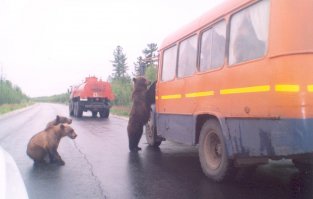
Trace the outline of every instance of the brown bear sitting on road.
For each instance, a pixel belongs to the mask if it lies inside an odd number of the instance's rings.
[[[72,123],[72,119],[69,119],[69,118],[57,115],[55,119],[47,124],[46,129],[52,126],[59,125],[57,124],[63,123],[70,124]]]
[[[147,88],[150,83],[150,82],[143,77],[136,77],[138,78],[133,78],[134,87],[132,95],[132,99],[133,103],[130,114],[127,128],[129,141],[129,150],[132,151],[137,151],[142,149],[138,147],[138,144],[141,138],[143,131],[143,127],[147,122],[149,120],[150,110],[146,102],[146,98]]]
[[[60,165],[64,165],[65,163],[61,158],[57,150],[60,141],[63,137],[67,136],[73,139],[74,139],[78,136],[77,135],[73,129],[72,127],[71,127],[67,124],[57,124],[59,125],[52,126],[38,133],[31,138],[28,144],[27,149],[27,155],[34,160],[35,163],[45,163],[45,157],[49,155],[50,163],[56,163]]]

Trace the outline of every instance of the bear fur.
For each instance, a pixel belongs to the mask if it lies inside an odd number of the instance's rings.
[[[56,163],[60,165],[64,165],[65,163],[57,151],[58,146],[61,139],[62,138],[66,136],[71,137],[69,138],[74,139],[78,136],[77,135],[72,127],[67,124],[57,124],[59,125],[52,126],[38,133],[31,138],[28,144],[27,149],[27,154],[30,158],[34,160],[34,163],[45,163],[45,159],[48,155],[50,162],[51,163]]]
[[[57,115],[55,119],[47,124],[46,129],[52,126],[59,125],[57,124],[63,123],[70,124],[72,123],[72,119],[69,119],[69,118]]]
[[[135,151],[141,150],[141,148],[137,146],[141,138],[143,131],[143,126],[148,122],[150,113],[150,107],[148,107],[146,96],[147,92],[147,88],[150,83],[150,82],[143,77],[136,77],[138,78],[133,78],[134,88],[133,87],[132,98],[133,104],[130,112],[128,124],[127,128],[129,143],[129,150],[137,152]]]

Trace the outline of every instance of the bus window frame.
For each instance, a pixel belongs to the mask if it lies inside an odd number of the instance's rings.
[[[177,41],[177,47],[178,45],[177,54],[176,71],[176,79],[182,79],[194,76],[195,75],[199,72],[198,65],[199,49],[199,36],[198,32],[194,32],[184,37]],[[197,44],[196,53],[196,58],[195,67],[196,67],[194,72],[190,75],[179,77],[178,75],[179,59],[180,47],[181,43],[194,36],[197,36],[196,46]]]
[[[183,37],[162,50],[162,56],[161,63],[162,67],[159,80],[162,82],[169,82],[190,77],[195,75],[209,73],[221,70],[225,68],[231,68],[256,62],[269,58],[269,53],[271,37],[271,14],[272,2],[273,1],[269,0],[269,10],[268,33],[267,44],[265,52],[263,56],[254,59],[248,60],[238,63],[233,64],[229,64],[230,51],[229,53],[230,44],[231,23],[233,16],[240,12],[253,6],[263,1],[264,0],[257,0],[242,5],[239,7],[228,12],[223,14],[223,15],[204,26],[204,28],[200,27],[197,31],[191,33]],[[204,32],[212,28],[216,25],[225,20],[226,30],[226,35],[225,54],[224,63],[222,66],[211,69],[204,71],[200,71],[200,62],[201,42],[202,36]],[[197,48],[196,69],[194,73],[188,76],[178,77],[178,67],[180,46],[182,42],[195,35],[198,35],[197,42]],[[163,68],[164,52],[177,45],[177,51],[175,75],[174,75],[173,79],[164,81],[162,80]]]
[[[228,46],[229,40],[228,36],[229,26],[229,20],[227,17],[223,16],[223,17],[216,20],[212,23],[204,28],[200,30],[198,40],[198,58],[197,65],[198,73],[201,74],[217,71],[222,70],[228,63]],[[226,28],[225,35],[225,44],[224,61],[223,65],[203,71],[200,70],[200,64],[201,60],[200,57],[201,53],[201,49],[202,45],[201,46],[202,41],[202,37],[205,32],[209,30],[214,28],[214,26],[224,21],[225,23]]]
[[[263,1],[265,0],[258,0],[247,4],[243,5],[237,9],[228,14],[227,21],[227,31],[226,35],[227,39],[226,48],[226,56],[227,54],[225,66],[226,66],[229,68],[237,67],[237,66],[249,64],[253,62],[257,62],[267,58],[269,58],[269,53],[271,36],[270,31],[271,33],[271,12],[272,14],[271,10],[272,6],[271,7],[272,2],[271,0],[267,0],[269,1],[269,5],[268,28],[268,35],[266,49],[263,56],[253,59],[243,61],[238,63],[232,64],[229,63],[230,46],[230,42],[231,26],[232,19],[234,16],[235,15]]]
[[[161,69],[160,74],[158,79],[162,82],[170,82],[175,80],[176,78],[177,80],[177,70],[178,66],[177,68],[178,62],[178,43],[176,42],[172,44],[165,48],[161,50],[162,59],[160,59],[161,61],[160,65],[162,66]],[[168,80],[163,80],[163,74],[164,64],[163,66],[164,62],[164,52],[176,46],[177,47],[176,52],[177,56],[176,54],[176,59],[175,70],[173,78]]]

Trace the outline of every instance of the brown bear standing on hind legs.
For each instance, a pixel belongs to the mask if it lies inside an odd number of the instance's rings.
[[[32,137],[28,144],[27,149],[27,155],[34,160],[34,163],[45,163],[45,159],[47,155],[50,159],[50,163],[56,163],[60,165],[64,165],[65,163],[61,158],[61,157],[57,151],[61,138],[67,136],[73,139],[74,139],[78,136],[77,135],[73,129],[72,127],[71,127],[67,124],[57,124],[59,125],[52,126],[38,133]]]
[[[69,119],[69,118],[57,115],[55,119],[47,124],[46,129],[52,126],[59,125],[57,124],[63,123],[70,124],[72,123],[72,119]]]
[[[147,92],[147,88],[150,83],[150,82],[143,77],[136,77],[138,78],[133,78],[134,87],[132,95],[132,99],[133,103],[130,114],[127,128],[129,141],[129,150],[132,151],[137,151],[142,149],[138,146],[138,144],[141,138],[143,131],[143,126],[148,122],[150,113],[150,108],[147,102],[146,96]]]

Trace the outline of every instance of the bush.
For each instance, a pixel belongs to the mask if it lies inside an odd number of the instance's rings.
[[[126,78],[121,78],[112,80],[111,85],[112,85],[112,89],[115,96],[115,100],[113,102],[114,105],[118,105],[129,106],[131,103],[132,85],[131,79],[128,77]]]
[[[146,78],[152,82],[156,81],[157,77],[157,70],[155,66],[154,65],[150,65],[150,66],[146,68],[145,75]]]
[[[5,104],[18,104],[20,103],[29,101],[29,99],[26,95],[22,93],[21,89],[17,86],[14,86],[11,82],[7,80],[1,79],[0,82],[0,105]]]

